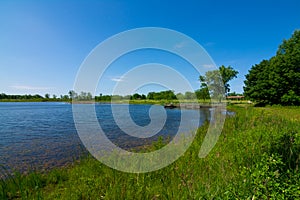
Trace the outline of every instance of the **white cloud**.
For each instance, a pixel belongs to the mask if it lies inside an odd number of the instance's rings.
[[[208,42],[203,45],[206,47],[216,46],[214,45],[217,43],[214,42]]]
[[[182,48],[186,46],[186,42],[184,41],[181,42],[174,45],[174,49],[177,50]]]
[[[39,87],[35,86],[21,85],[14,85],[9,87],[20,90],[46,90],[53,89],[53,87]]]
[[[203,64],[203,67],[206,68],[214,68],[216,66],[212,64]]]
[[[114,77],[110,79],[115,82],[119,82],[124,81],[123,77]]]

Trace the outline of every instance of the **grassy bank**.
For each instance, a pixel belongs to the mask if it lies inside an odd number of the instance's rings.
[[[87,157],[67,168],[53,170],[45,174],[37,173],[26,175],[17,174],[13,177],[0,181],[0,199],[237,199],[300,199],[300,182],[299,163],[300,141],[299,131],[300,107],[270,107],[264,108],[242,107],[231,107],[237,114],[226,119],[223,131],[215,147],[206,158],[200,159],[198,153],[207,129],[208,125],[199,128],[196,138],[187,152],[174,163],[163,169],[154,172],[142,174],[132,174],[116,171],[98,162],[91,157]],[[158,142],[151,147],[153,150],[160,148],[162,144]]]

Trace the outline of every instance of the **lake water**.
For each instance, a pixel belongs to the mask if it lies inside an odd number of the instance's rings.
[[[71,104],[56,102],[43,102],[25,103],[0,103],[0,166],[2,166],[1,174],[13,169],[24,172],[33,169],[46,170],[58,166],[62,166],[73,161],[86,152],[79,138],[74,124]],[[132,137],[123,132],[116,124],[113,117],[110,104],[96,104],[95,107],[97,118],[103,130],[111,141],[120,147],[127,150],[145,145],[157,140],[159,136],[171,139],[177,133],[183,111],[187,115],[194,116],[195,112],[200,112],[200,125],[210,117],[210,110],[192,110],[166,109],[166,122],[160,132],[152,137],[143,139]],[[140,126],[145,126],[151,122],[149,115],[149,110],[152,105],[130,105],[129,109],[131,117],[136,124]],[[129,105],[120,104],[118,109],[122,112],[122,108]],[[186,127],[186,131],[190,131],[194,127]],[[82,103],[81,107],[87,106]]]

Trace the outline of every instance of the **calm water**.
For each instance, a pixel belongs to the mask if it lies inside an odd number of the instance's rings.
[[[61,166],[71,162],[78,158],[85,150],[76,131],[73,119],[71,104],[50,102],[44,103],[29,103],[0,103],[0,165],[7,169],[3,170],[15,169],[22,171],[26,171],[30,169],[48,169],[55,166]],[[177,131],[181,118],[181,112],[186,112],[192,116],[196,112],[200,112],[200,125],[210,116],[209,110],[190,110],[166,109],[167,118],[166,123],[159,133],[152,137],[145,139],[141,139],[135,138],[124,133],[116,124],[113,118],[110,104],[96,104],[95,108],[99,123],[111,141],[122,148],[127,149],[138,147],[147,144],[149,144],[160,136],[172,138]],[[132,118],[135,123],[141,126],[145,126],[150,123],[149,110],[151,105],[130,105],[129,110]],[[118,105],[120,111],[126,105]],[[185,127],[188,132],[192,127]]]

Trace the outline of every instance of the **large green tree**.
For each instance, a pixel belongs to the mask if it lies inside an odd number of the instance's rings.
[[[153,92],[149,92],[147,95],[147,99],[156,100],[172,100],[176,99],[176,94],[175,96],[174,91],[170,90],[166,90],[168,91]]]
[[[238,71],[234,70],[231,66],[225,67],[223,64],[220,68],[219,66],[219,71],[222,77],[223,82],[225,90],[225,94],[226,93],[230,92],[230,88],[229,81],[230,81],[234,78],[237,78]]]
[[[237,77],[238,71],[234,70],[231,66],[226,67],[223,65],[221,66],[220,66],[218,70],[207,71],[204,76],[200,76],[199,79],[201,83],[200,88],[200,90],[205,91],[203,92],[208,91],[207,87],[209,90],[210,95],[214,96],[214,94],[220,95],[226,93],[230,92],[230,88],[229,81]],[[215,98],[221,98],[219,97],[212,97]]]
[[[254,100],[260,103],[267,104],[296,105],[300,105],[300,36],[300,30],[295,31],[291,38],[283,41],[283,42],[279,47],[275,56],[274,56],[268,60],[264,60],[257,64],[252,67],[246,77],[244,90],[245,94],[249,99]]]
[[[207,87],[203,87],[203,88],[196,90],[195,92],[197,99],[200,99],[205,100],[210,99],[210,96],[209,91]]]

